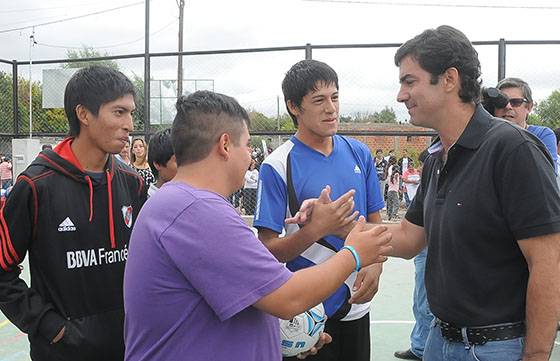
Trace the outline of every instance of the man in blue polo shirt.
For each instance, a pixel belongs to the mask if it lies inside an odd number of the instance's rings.
[[[329,201],[329,197],[335,199],[353,188],[356,192],[354,198],[356,212],[347,218],[349,222],[359,214],[367,217],[369,222],[381,223],[379,211],[384,206],[372,156],[367,146],[353,139],[336,135],[339,121],[338,80],[336,72],[327,64],[314,60],[304,60],[294,65],[285,76],[282,86],[287,108],[298,130],[293,137],[274,151],[261,165],[258,189],[258,200],[254,223],[259,230],[259,237],[271,252],[292,271],[312,266],[326,261],[342,247],[345,241],[339,235],[347,233],[347,226],[332,221],[337,214],[314,217],[304,228],[294,224],[286,225],[285,219],[294,215],[304,200],[319,197],[324,188],[320,201]],[[325,330],[333,336],[333,341],[311,360],[333,360],[370,361],[369,313],[370,301],[376,292],[381,271],[380,265],[374,265],[351,275],[346,281],[324,304],[329,319]],[[286,236],[278,237],[285,230]]]
[[[529,125],[527,121],[534,105],[531,88],[529,87],[528,83],[519,78],[504,78],[497,84],[496,88],[506,95],[508,101],[504,108],[496,107],[494,116],[505,119],[527,130],[541,140],[546,147],[554,161],[556,166],[558,148],[557,147],[556,137],[552,129],[544,126],[533,125]]]

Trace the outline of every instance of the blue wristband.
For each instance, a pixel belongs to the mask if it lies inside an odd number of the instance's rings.
[[[361,264],[359,256],[354,247],[346,245],[340,249],[346,249],[351,252],[355,260],[356,264],[356,266],[355,271],[358,272],[361,268]]]

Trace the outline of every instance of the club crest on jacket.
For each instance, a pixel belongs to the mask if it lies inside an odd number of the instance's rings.
[[[128,228],[130,228],[132,225],[132,206],[123,206],[121,209],[123,216],[124,223],[125,223]]]

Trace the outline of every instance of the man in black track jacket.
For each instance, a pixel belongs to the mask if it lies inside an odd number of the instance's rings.
[[[124,356],[122,283],[130,233],[137,215],[146,198],[146,191],[142,180],[131,168],[117,161],[112,154],[118,153],[125,143],[133,126],[132,113],[135,108],[133,84],[122,73],[106,67],[95,66],[79,70],[71,79],[65,89],[65,111],[69,121],[70,136],[52,150],[44,150],[19,177],[4,208],[0,210],[0,308],[7,318],[28,335],[32,360],[122,360]],[[31,277],[31,287],[20,278],[22,261],[28,252]]]

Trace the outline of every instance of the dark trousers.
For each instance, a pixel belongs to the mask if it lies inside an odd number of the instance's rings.
[[[370,322],[369,313],[357,320],[349,321],[327,320],[325,331],[332,336],[332,342],[324,346],[316,355],[307,357],[306,360],[315,361],[370,361],[371,357],[370,352]],[[284,361],[294,361],[299,360],[295,357],[283,358]]]

